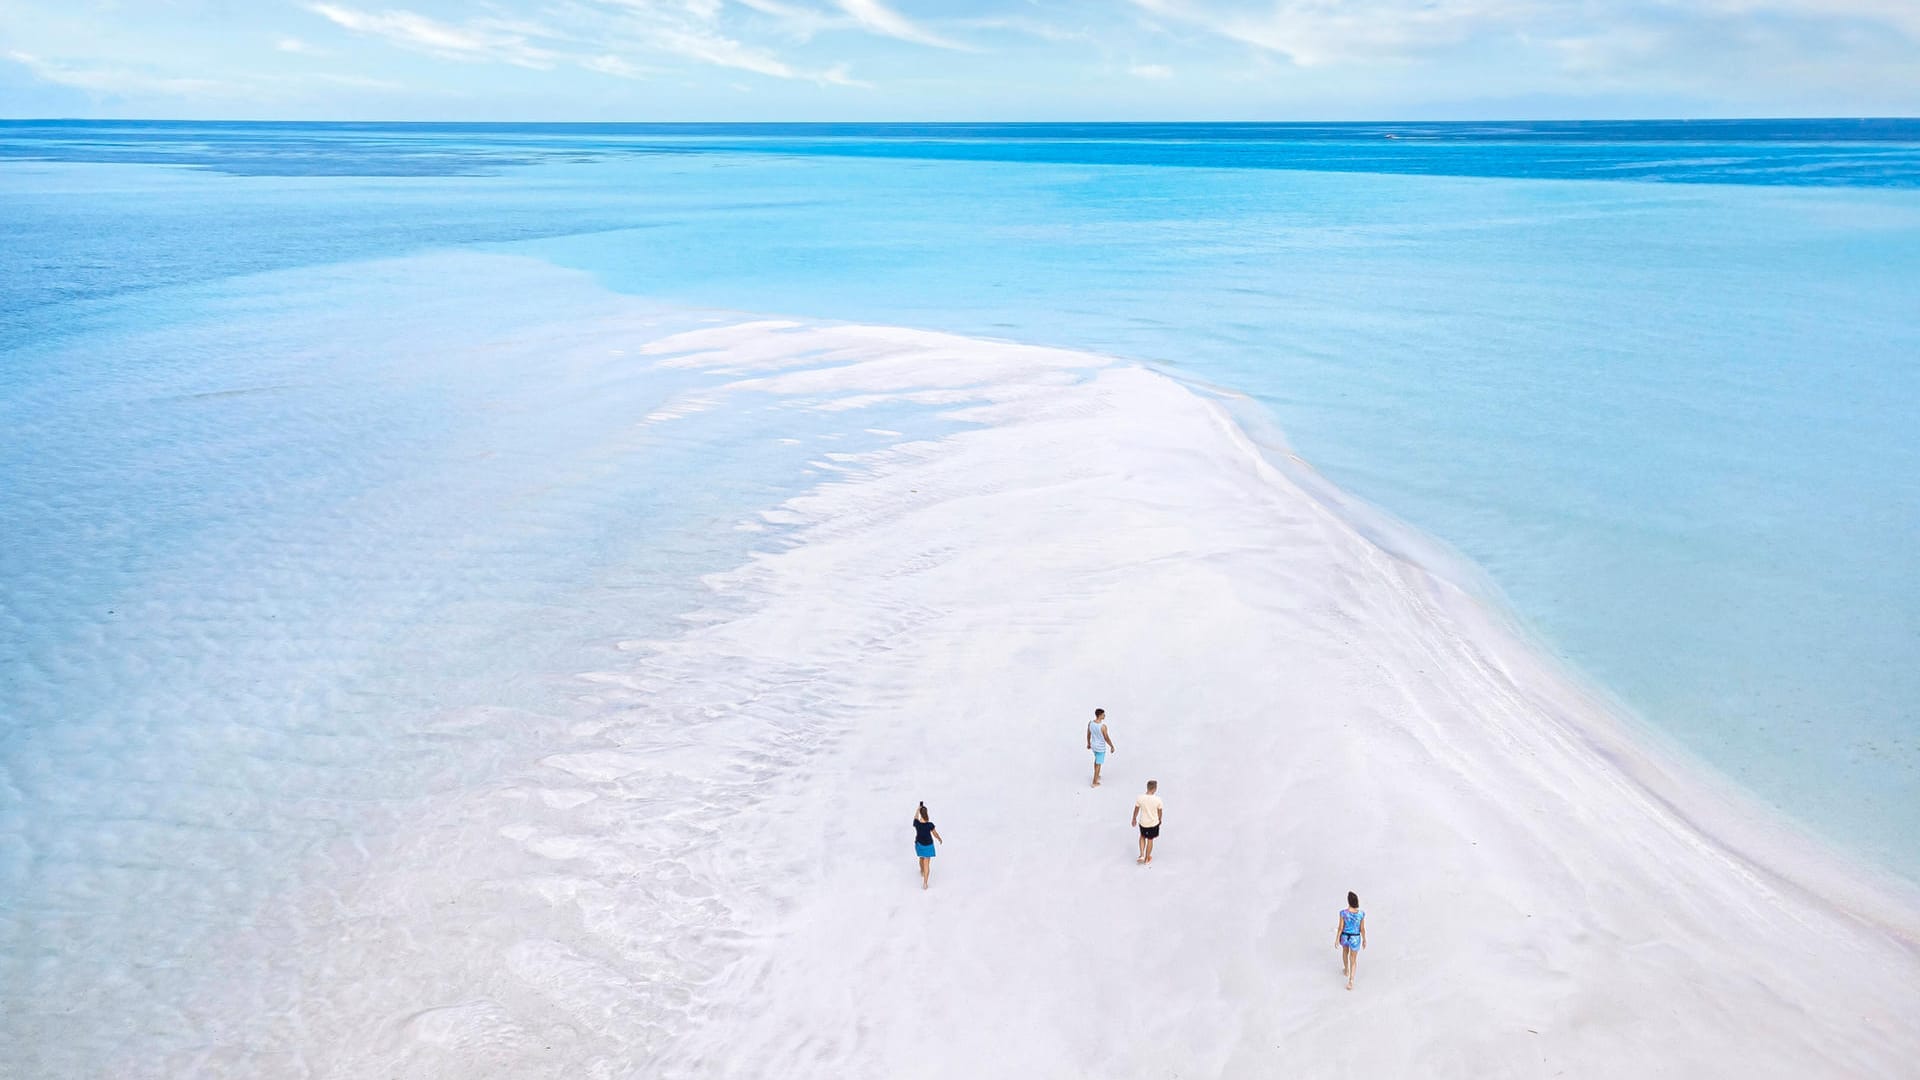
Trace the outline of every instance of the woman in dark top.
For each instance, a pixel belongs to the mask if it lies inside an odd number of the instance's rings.
[[[925,804],[920,802],[913,823],[916,835],[915,848],[919,861],[923,890],[929,887],[930,861],[936,854],[936,842],[944,843],[932,822]]]

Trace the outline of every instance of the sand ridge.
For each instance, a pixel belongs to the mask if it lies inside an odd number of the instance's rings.
[[[1736,856],[1640,781],[1651,765],[1607,729],[1563,711],[1581,700],[1417,567],[1387,554],[1264,459],[1219,405],[1157,372],[1096,356],[885,328],[766,322],[715,326],[634,347],[644,361],[729,375],[635,420],[656,425],[751,394],[817,414],[908,402],[939,410],[959,431],[859,452],[820,451],[819,487],[761,515],[766,545],[743,566],[709,577],[710,602],[674,637],[625,643],[622,664],[573,679],[575,715],[539,754],[493,784],[436,804],[370,854],[368,874],[315,904],[298,1026],[299,1066],[318,1075],[677,1077],[1901,1075],[1920,1052],[1920,958],[1895,926],[1838,908],[1764,864],[1765,845]],[[1154,867],[1136,866],[1128,810],[1147,777],[1159,779],[1168,814]],[[1369,911],[1369,942],[1353,993],[1343,990],[1333,922],[1349,888]],[[1118,742],[1102,789],[1089,791],[1083,724],[1102,705]],[[946,840],[921,893],[908,818],[923,799]]]

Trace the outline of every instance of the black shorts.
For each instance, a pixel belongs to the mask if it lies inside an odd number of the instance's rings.
[[[1156,839],[1160,832],[1160,826],[1156,824],[1152,826],[1140,826],[1139,831],[1142,838],[1147,839]]]

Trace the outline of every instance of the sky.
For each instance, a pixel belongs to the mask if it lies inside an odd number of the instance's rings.
[[[0,0],[0,117],[567,121],[1160,120],[1277,120],[1920,115],[1920,0],[469,0]]]

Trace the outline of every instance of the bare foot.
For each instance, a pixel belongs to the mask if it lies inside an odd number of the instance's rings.
[[[1353,981],[1350,977],[1347,981],[1346,988],[1350,992],[1353,988]]]
[[[1147,860],[1145,856],[1140,856],[1136,858],[1136,863],[1140,863],[1144,864]]]

